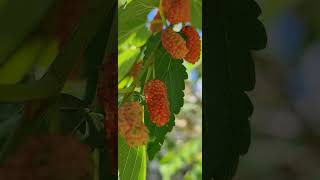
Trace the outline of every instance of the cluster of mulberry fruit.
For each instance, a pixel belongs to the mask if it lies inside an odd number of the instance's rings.
[[[182,22],[189,22],[190,20],[190,0],[163,0],[161,5],[162,7],[162,9],[167,20],[172,24],[176,24]]]
[[[171,27],[166,27],[168,28],[162,31],[162,28],[163,25],[161,19],[159,10],[151,23],[150,28],[151,32],[162,32],[161,37],[162,45],[171,56],[175,59],[183,59],[190,63],[194,64],[200,59],[201,43],[200,37],[195,28],[189,25],[182,28],[180,33],[173,31]],[[182,22],[190,22],[190,4],[189,0],[163,0],[160,8],[163,13],[165,18],[173,25]]]
[[[118,127],[120,135],[124,138],[127,144],[131,147],[135,147],[147,144],[149,138],[148,131],[147,127],[144,124],[142,120],[143,116],[143,109],[141,105],[136,101],[132,101],[134,102],[127,102],[122,105],[119,109],[118,111],[119,117]]]
[[[189,62],[190,63],[194,64],[199,60],[201,48],[201,42],[200,37],[198,33],[193,26],[184,26],[181,32],[183,36],[169,28],[163,31],[161,37],[162,45],[171,56],[175,59],[183,59]],[[186,39],[182,38],[185,37]]]
[[[151,122],[155,124],[159,127],[163,126],[163,125],[167,124],[170,119],[170,114],[169,103],[167,95],[167,90],[164,82],[160,80],[152,80],[147,82],[144,88],[144,93],[146,102],[147,110],[149,113]]]
[[[86,145],[80,143],[73,136],[53,135],[42,135],[40,136],[36,136],[30,137],[22,144],[18,147],[16,152],[5,160],[0,170],[0,179],[7,180],[49,180],[85,180],[92,179],[93,175],[93,163],[90,156],[90,148]]]

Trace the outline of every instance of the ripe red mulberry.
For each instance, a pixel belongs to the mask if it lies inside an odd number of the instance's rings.
[[[182,22],[189,22],[190,20],[190,1],[188,0],[172,0],[171,4],[166,6],[170,7],[169,8],[169,10],[167,12],[166,17],[171,24],[176,24]]]
[[[185,57],[183,58],[187,61],[193,64],[194,64],[199,60],[201,48],[201,42],[199,34],[197,32],[194,27],[190,26],[186,26],[182,29],[182,33],[187,37],[187,47],[189,50],[189,51]]]
[[[167,90],[165,85],[162,81],[158,80],[152,80],[148,82],[147,83],[144,88],[144,94],[146,99],[147,111],[149,112],[150,116],[150,120],[159,127],[163,126],[163,125],[167,124],[170,118],[170,112],[168,99],[167,94]]]
[[[162,44],[163,46],[170,55],[175,59],[183,59],[186,55],[188,52],[187,45],[186,47],[186,42],[180,35],[169,28],[165,29],[167,30],[164,30],[161,36]]]

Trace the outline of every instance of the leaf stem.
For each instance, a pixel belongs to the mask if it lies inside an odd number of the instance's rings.
[[[162,4],[163,0],[160,0],[159,7],[158,9],[160,14],[163,25],[165,25],[167,28],[168,26],[167,22],[166,24],[165,16],[163,11]]]

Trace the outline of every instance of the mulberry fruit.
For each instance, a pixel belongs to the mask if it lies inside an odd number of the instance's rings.
[[[156,32],[160,32],[162,30],[163,26],[160,13],[159,10],[156,15],[152,21],[150,27],[150,31],[154,33]]]
[[[51,135],[42,135],[35,137],[30,137],[22,144],[18,148],[15,154],[7,159],[6,160],[0,170],[0,179],[11,180],[19,180],[23,179],[34,180],[41,180],[45,179],[58,180],[82,180],[91,179],[93,174],[93,163],[90,156],[90,148],[87,146],[78,142],[73,136]]]
[[[187,40],[186,44],[189,51],[185,57],[183,58],[187,61],[193,64],[194,64],[199,60],[201,48],[201,42],[200,37],[196,30],[192,27],[190,26],[186,26],[182,29],[182,33],[186,36]]]
[[[143,110],[141,106],[138,102],[126,102],[124,105],[119,108],[118,115],[119,116],[118,127],[119,131],[122,136],[125,136],[126,132],[128,132],[133,126],[135,124],[142,122],[142,116]]]
[[[166,16],[170,9],[173,1],[171,0],[163,0],[161,5],[162,9],[163,12],[165,16]]]
[[[169,9],[166,14],[166,17],[171,24],[176,24],[182,22],[189,22],[190,20],[190,4],[189,0],[173,0],[170,5],[165,5],[169,7]],[[167,1],[166,3],[168,3]]]
[[[161,37],[162,45],[171,56],[175,59],[183,59],[186,55],[188,52],[187,45],[186,47],[186,42],[180,35],[169,28],[167,28],[167,29],[163,31]]]
[[[136,77],[139,73],[142,67],[143,63],[141,60],[140,62],[136,63],[133,67],[130,73],[130,75],[134,77],[135,79]]]
[[[165,85],[162,81],[158,80],[152,80],[148,82],[147,83],[144,88],[144,93],[146,101],[147,109],[150,115],[150,120],[159,127],[163,126],[164,125],[169,122],[170,116],[170,112],[168,99],[167,94],[167,90]]]
[[[148,130],[146,126],[141,122],[139,123],[135,123],[126,133],[124,137],[126,141],[127,144],[131,147],[135,147],[143,145],[146,145],[148,141],[149,137]]]
[[[124,105],[119,108],[119,120],[118,125],[119,131],[121,136],[123,136],[127,144],[131,147],[135,147],[143,145],[145,145],[148,141],[149,136],[147,127],[143,124],[142,120],[143,116],[143,110],[141,105],[137,102],[126,102]]]

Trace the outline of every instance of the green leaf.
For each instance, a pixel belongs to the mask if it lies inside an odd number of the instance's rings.
[[[159,5],[159,1],[157,0],[133,0],[129,2],[127,2],[127,4],[124,8],[120,8],[118,17],[119,19],[119,29],[118,38],[119,44],[120,44],[128,38],[131,34],[135,33],[144,28],[147,21],[147,14],[154,8]]]
[[[183,90],[185,89],[185,81],[188,77],[187,72],[186,74],[186,69],[183,65],[183,61],[181,60],[177,60],[170,57],[172,56],[168,54],[165,49],[161,46],[157,51],[155,55],[155,71],[156,79],[158,79],[163,80],[167,87],[168,98],[170,103],[170,109],[172,113],[177,114],[181,111],[180,110],[184,103],[184,94]]]
[[[173,59],[170,54],[168,54],[161,44],[160,38],[161,34],[158,34],[149,39],[148,43],[146,45],[147,48],[145,54],[144,61],[154,60],[155,68],[155,79],[161,80],[165,83],[167,88],[168,98],[170,106],[170,110],[172,114],[168,123],[162,127],[158,127],[151,122],[149,118],[149,113],[145,110],[145,123],[148,127],[151,140],[148,145],[147,151],[149,159],[153,159],[155,155],[160,149],[164,141],[166,134],[171,131],[174,125],[175,125],[174,120],[175,119],[174,114],[179,114],[180,110],[184,103],[184,98],[185,80],[187,77],[186,69],[183,65],[183,61],[181,60]]]
[[[11,56],[7,59],[9,60],[0,65],[0,84],[14,84],[18,82],[32,69],[34,64],[38,61],[38,57],[44,48],[46,44],[46,41],[38,37],[34,37],[24,42],[22,46]]]
[[[52,0],[32,0],[26,1],[14,0],[10,0],[3,4],[1,8],[0,15],[1,28],[0,39],[0,63],[2,63],[20,44],[29,33],[38,25],[49,9],[54,1]]]
[[[87,144],[94,148],[103,148],[105,145],[105,133],[103,123],[104,118],[102,114],[90,112],[86,109],[86,105],[84,101],[68,94],[61,94],[60,100],[59,104],[61,113],[62,131],[65,133],[72,133],[76,132],[80,136],[82,141]]]
[[[129,147],[121,136],[118,136],[118,143],[119,151],[118,156],[119,166],[119,179],[122,180],[145,180],[146,178],[146,155],[145,146],[141,146],[136,148],[131,148]]]
[[[85,60],[85,71],[87,79],[87,83],[85,95],[84,99],[85,99],[86,104],[89,104],[93,101],[96,94],[96,91],[99,73],[98,70],[99,65],[102,63],[106,52],[105,51],[107,44],[107,38],[110,34],[112,23],[113,16],[115,13],[114,11],[110,11],[106,17],[103,24],[101,25],[100,30],[99,30],[91,41],[89,45],[84,54]]]
[[[124,52],[120,54],[119,53],[118,60],[118,70],[119,68],[118,75],[118,80],[119,82],[124,78],[127,73],[129,73],[136,60],[140,53],[140,49],[134,48],[136,49],[131,49]]]
[[[203,40],[208,48],[204,48],[205,60],[203,62],[205,67],[211,67],[206,72],[206,76],[211,77],[210,81],[207,79],[202,80],[204,85],[203,92],[209,95],[203,101],[203,105],[210,108],[204,109],[203,131],[208,138],[204,139],[204,143],[208,144],[204,156],[204,163],[209,165],[204,167],[204,179],[231,180],[236,172],[240,157],[247,153],[251,140],[249,119],[253,111],[253,106],[246,92],[253,89],[255,84],[255,75],[254,62],[251,56],[251,50],[264,48],[266,44],[266,34],[263,26],[257,18],[261,12],[259,7],[253,0],[237,1],[225,0],[215,1],[212,7],[213,17],[212,21],[213,23],[212,29],[205,30],[209,32]],[[209,47],[208,42],[211,43]],[[211,116],[209,120],[209,113]]]
[[[202,0],[190,0],[191,4],[191,24],[195,27],[199,29],[202,29]]]

